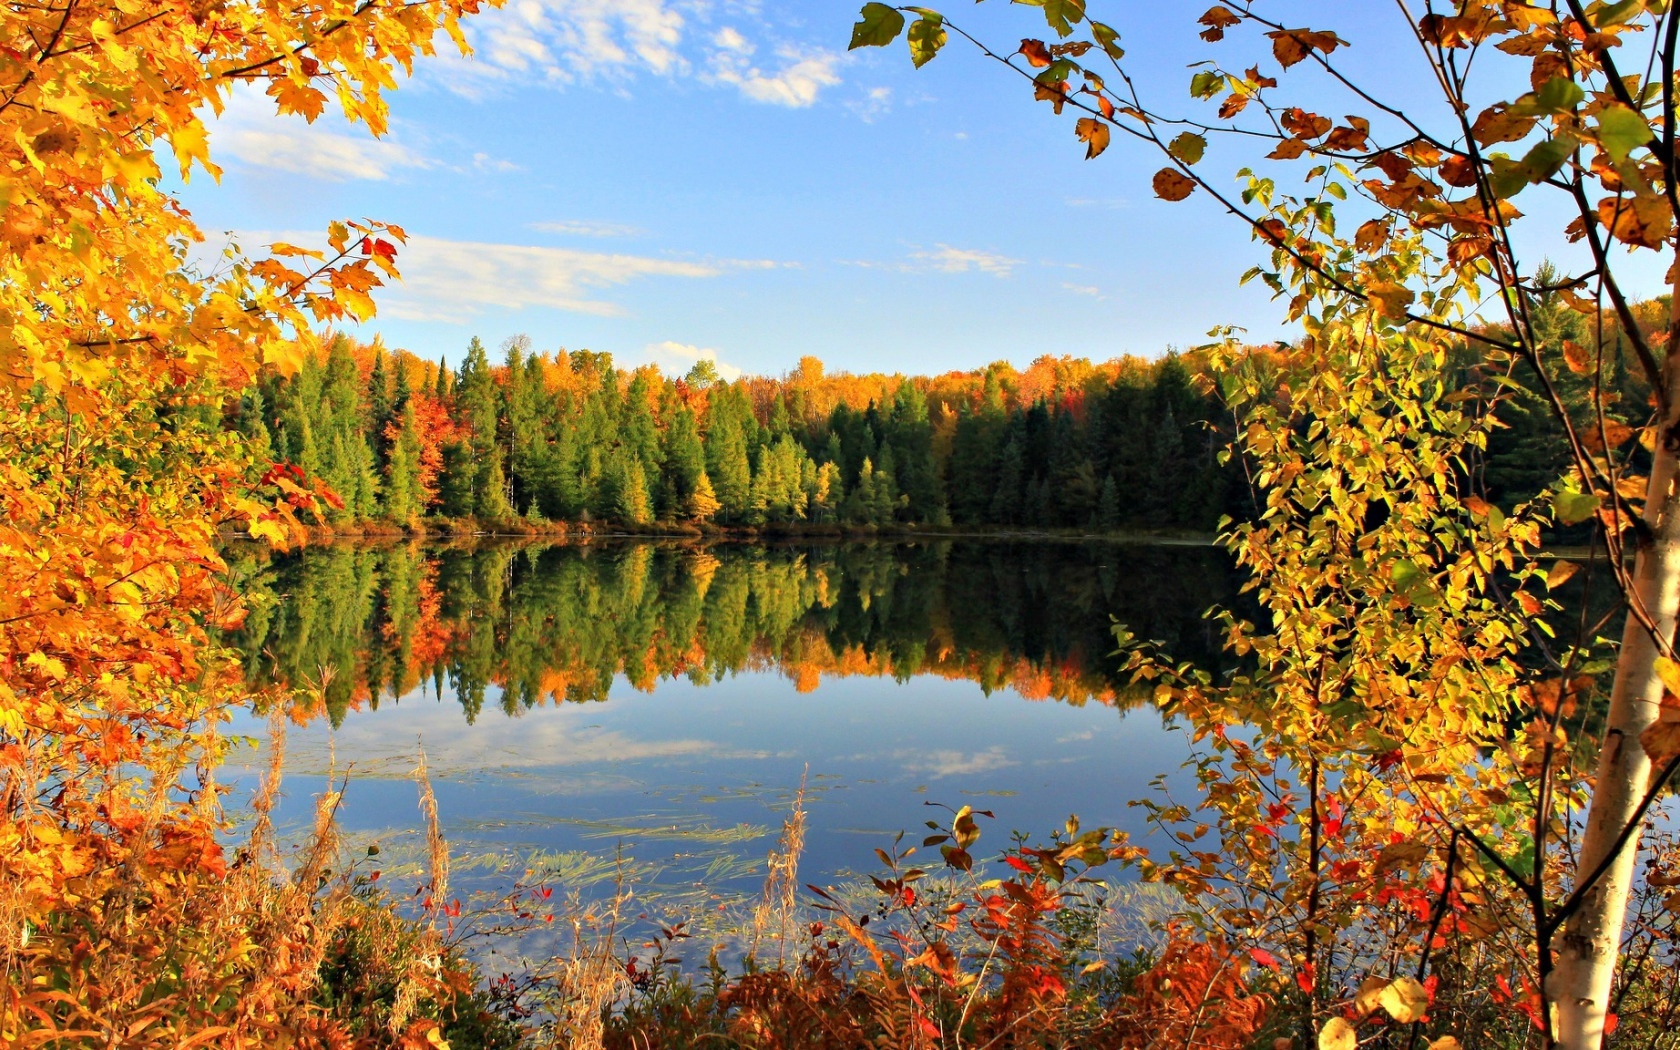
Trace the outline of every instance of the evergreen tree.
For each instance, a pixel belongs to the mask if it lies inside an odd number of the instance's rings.
[[[693,491],[687,496],[685,508],[687,516],[696,522],[706,522],[719,511],[721,504],[717,498],[708,476],[703,469],[698,474]]]
[[[367,404],[367,440],[374,453],[376,466],[383,470],[388,452],[387,429],[395,417],[390,378],[387,372],[383,349],[375,345],[373,361],[368,381]]]
[[[1103,481],[1097,508],[1095,522],[1099,530],[1106,532],[1116,531],[1120,524],[1120,512],[1117,488],[1113,476],[1108,474]]]

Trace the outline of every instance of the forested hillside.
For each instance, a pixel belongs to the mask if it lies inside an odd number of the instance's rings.
[[[233,422],[279,460],[325,480],[344,501],[329,517],[337,524],[382,520],[407,524],[420,517],[613,523],[632,526],[682,522],[755,527],[803,523],[887,527],[904,524],[1208,531],[1240,495],[1235,469],[1218,461],[1232,426],[1187,359],[1090,361],[1043,357],[1023,373],[1006,364],[933,378],[828,373],[809,356],[788,376],[722,382],[707,361],[675,380],[652,367],[616,368],[610,355],[588,351],[532,353],[523,339],[509,340],[497,365],[474,338],[459,370],[335,336],[292,377],[269,376],[238,403]]]

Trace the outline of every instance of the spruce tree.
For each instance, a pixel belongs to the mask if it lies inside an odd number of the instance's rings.
[[[1102,532],[1115,532],[1120,526],[1120,513],[1117,489],[1113,475],[1111,474],[1105,477],[1100,493],[1096,515],[1096,525]]]

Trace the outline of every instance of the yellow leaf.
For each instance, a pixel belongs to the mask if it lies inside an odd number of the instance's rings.
[[[1342,1017],[1332,1017],[1327,1021],[1318,1034],[1317,1043],[1318,1050],[1357,1050],[1358,1042],[1356,1030]]]
[[[1106,123],[1093,117],[1085,117],[1076,122],[1076,137],[1087,144],[1087,159],[1092,159],[1099,155],[1108,147],[1110,140],[1110,129]]]
[[[1429,1005],[1429,995],[1421,983],[1410,977],[1402,977],[1390,983],[1379,995],[1380,1006],[1395,1020],[1406,1025],[1421,1020],[1427,1012]]]
[[[1680,696],[1680,665],[1670,658],[1658,656],[1654,661],[1653,669],[1662,682],[1665,688],[1671,695]]]
[[[1380,994],[1388,985],[1388,981],[1384,978],[1372,976],[1363,981],[1354,1000],[1354,1009],[1362,1017],[1368,1015],[1380,1007]]]
[[[191,163],[195,160],[218,181],[222,170],[210,162],[206,133],[202,122],[192,121],[177,128],[170,137],[170,143],[179,165],[183,183],[189,179]]]

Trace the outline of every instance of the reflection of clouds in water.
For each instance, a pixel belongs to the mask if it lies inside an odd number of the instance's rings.
[[[981,752],[967,752],[951,749],[895,752],[892,757],[901,763],[906,771],[939,777],[980,774],[1017,765],[1016,761],[1008,757],[1000,745]]]
[[[424,747],[430,772],[436,778],[456,778],[476,773],[513,772],[526,769],[620,763],[702,756],[707,760],[775,758],[773,751],[728,748],[718,741],[692,738],[640,739],[595,724],[599,711],[559,707],[530,711],[517,718],[487,718],[474,725],[464,724],[461,711],[453,706],[412,704],[353,714],[335,731],[321,724],[288,731],[285,766],[288,774],[317,775],[352,765],[357,776],[406,777],[414,771],[420,747]]]

